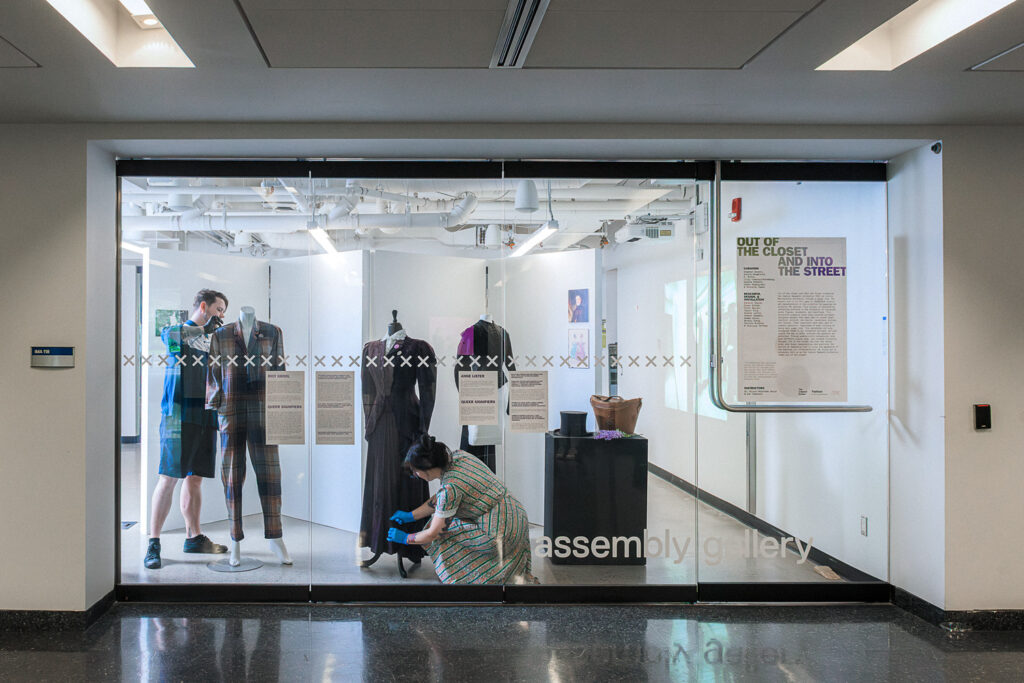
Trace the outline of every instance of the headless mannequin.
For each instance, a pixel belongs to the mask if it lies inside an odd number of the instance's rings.
[[[239,320],[243,337],[247,344],[252,334],[256,320],[254,307],[244,306],[240,308]],[[282,538],[268,539],[271,551],[276,555],[282,565],[292,565],[293,563]],[[240,541],[231,541],[230,548],[229,565],[236,567],[241,564]]]
[[[493,322],[493,317],[489,314],[485,313],[480,316],[481,321],[490,323]]]
[[[393,336],[398,332],[403,330],[403,326],[397,319],[397,310],[392,310],[392,322],[388,324],[387,333],[389,338]],[[382,553],[377,551],[369,560],[364,560],[359,563],[359,567],[367,568],[373,565],[380,557]],[[403,559],[400,554],[396,554],[399,573],[402,578],[408,578],[408,573],[403,563]],[[414,569],[420,565],[421,561],[417,559],[412,562]]]

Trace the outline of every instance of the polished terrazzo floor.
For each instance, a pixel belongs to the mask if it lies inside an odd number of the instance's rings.
[[[563,606],[551,607],[489,606],[433,607],[238,605],[118,605],[85,632],[0,633],[0,681],[487,681],[1019,681],[1024,671],[1024,632],[949,633],[892,606]]]

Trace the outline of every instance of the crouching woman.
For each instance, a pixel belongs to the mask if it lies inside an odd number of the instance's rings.
[[[439,480],[440,487],[436,495],[413,511],[398,511],[390,518],[399,525],[433,516],[425,530],[409,534],[392,527],[388,533],[388,541],[425,546],[442,584],[463,584],[537,583],[531,572],[531,553],[527,515],[521,503],[512,496],[504,484],[476,457],[462,451],[451,452],[444,443],[424,434],[408,451],[403,465],[413,475],[427,481]]]

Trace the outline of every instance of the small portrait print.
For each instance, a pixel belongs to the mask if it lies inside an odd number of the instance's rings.
[[[154,336],[160,337],[164,328],[169,326],[185,324],[183,323],[189,319],[189,310],[156,309],[154,321]]]
[[[589,322],[589,289],[576,289],[568,291],[568,321],[571,323],[585,323]]]
[[[571,367],[585,369],[590,367],[589,356],[589,329],[583,328],[581,329],[571,329],[568,331],[569,351],[569,356],[571,360]]]

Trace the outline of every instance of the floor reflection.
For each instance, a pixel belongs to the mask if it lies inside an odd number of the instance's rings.
[[[744,607],[740,606],[517,606],[411,607],[298,605],[119,605],[85,633],[0,632],[0,679],[7,681],[350,681],[547,680],[700,681],[1019,680],[1024,666],[1024,634],[1017,632],[948,633],[891,606]]]

